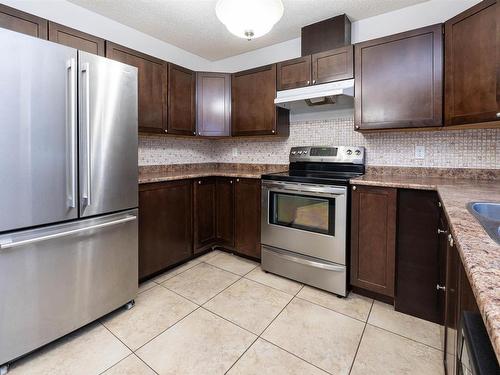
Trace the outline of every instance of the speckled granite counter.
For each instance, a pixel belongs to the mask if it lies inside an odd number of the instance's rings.
[[[399,173],[384,174],[368,170],[364,176],[351,180],[352,184],[431,190],[437,190],[450,225],[451,232],[454,238],[480,310],[498,359],[500,362],[500,246],[493,241],[475,218],[468,212],[466,205],[472,201],[487,201],[500,202],[500,170],[478,171],[477,179],[469,178],[474,177],[469,170],[465,174],[456,170],[449,173],[436,174],[423,170],[418,173],[414,169],[408,170],[409,174],[403,174],[405,169],[399,169]],[[427,177],[422,176],[427,173]]]
[[[222,163],[202,163],[198,164],[183,164],[165,165],[143,166],[139,167],[139,184],[167,181],[196,178],[215,176],[241,178],[260,178],[263,174],[280,172],[288,170],[288,165],[258,164],[244,164]]]

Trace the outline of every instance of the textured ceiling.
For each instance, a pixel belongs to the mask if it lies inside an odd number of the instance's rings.
[[[346,13],[352,21],[358,20],[423,2],[428,0],[283,0],[285,10],[282,18],[269,34],[257,39],[250,41],[238,38],[229,33],[216,17],[215,12],[216,0],[68,0],[76,4],[195,54],[210,60],[218,60],[299,37],[301,27],[339,14]]]

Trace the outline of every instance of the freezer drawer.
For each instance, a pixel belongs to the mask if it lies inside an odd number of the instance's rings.
[[[262,245],[261,248],[262,270],[292,279],[345,297],[347,294],[347,273],[346,266],[302,255],[284,250]]]
[[[79,51],[79,95],[80,105],[79,109],[80,181],[80,217],[86,217],[138,207],[138,129],[137,68],[98,56]]]
[[[123,213],[0,236],[0,364],[10,361],[60,337],[108,313],[134,299],[138,288],[138,264],[137,209]]]
[[[0,232],[64,221],[77,218],[78,214],[77,177],[77,108],[76,104],[77,86],[77,50],[0,28],[0,43],[3,51],[0,55],[0,163],[1,178],[0,187]]]

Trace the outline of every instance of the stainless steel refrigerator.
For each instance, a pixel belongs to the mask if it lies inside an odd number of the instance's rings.
[[[137,207],[138,203],[137,111],[137,68],[43,40],[0,29],[0,195],[0,365],[7,363],[96,319],[133,300],[137,292],[138,270]]]

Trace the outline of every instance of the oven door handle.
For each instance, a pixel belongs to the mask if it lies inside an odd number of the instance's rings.
[[[266,185],[263,187],[268,189],[268,191],[278,192],[293,193],[297,194],[304,193],[311,195],[323,197],[332,197],[345,195],[346,191],[341,189],[333,191],[322,191],[315,189],[303,188],[305,189],[288,189],[284,187],[277,185],[269,186],[271,185]]]
[[[309,260],[302,258],[296,257],[291,255],[280,253],[279,252],[278,256],[286,260],[312,267],[319,268],[327,270],[339,272],[343,272],[347,269],[346,268],[345,266],[340,266],[332,265],[314,261]]]
[[[296,185],[292,188],[287,185],[283,184],[268,183],[264,183],[262,188],[266,188],[270,190],[277,191],[283,191],[299,193],[315,193],[326,195],[344,195],[347,191],[347,187],[335,187],[327,188],[311,186]]]

